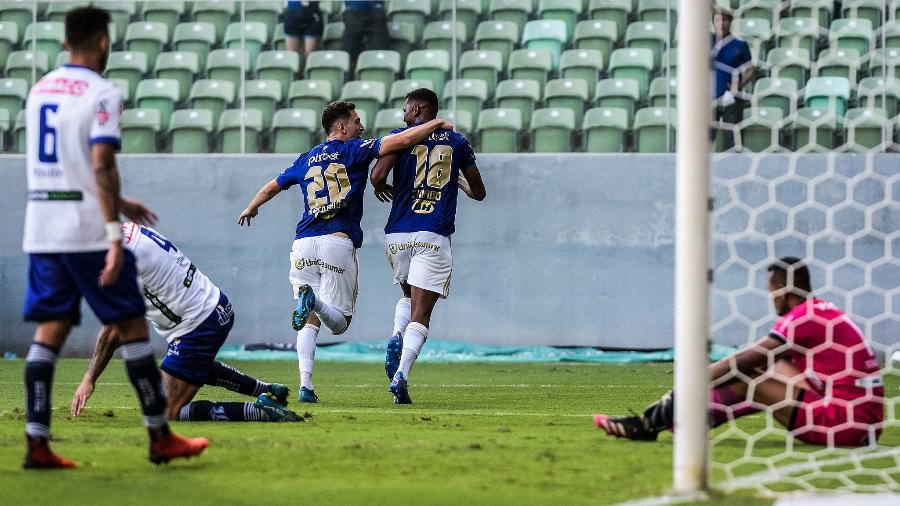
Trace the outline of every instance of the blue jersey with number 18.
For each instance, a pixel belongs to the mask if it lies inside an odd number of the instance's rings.
[[[333,140],[327,141],[313,148],[296,159],[293,164],[275,178],[280,190],[285,190],[294,185],[300,185],[304,212],[296,228],[296,239],[319,236],[342,232],[347,234],[357,249],[361,246],[363,236],[360,224],[363,213],[363,197],[368,177],[368,167],[380,150],[381,138],[364,140],[356,138],[347,141]]]
[[[393,171],[394,198],[385,233],[393,233],[426,231],[449,237],[454,233],[458,190],[459,170],[476,166],[475,154],[467,139],[456,131],[440,129],[412,149],[401,152]],[[390,132],[394,134],[403,131],[405,127]]]

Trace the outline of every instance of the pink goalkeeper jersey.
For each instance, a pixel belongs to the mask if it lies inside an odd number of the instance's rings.
[[[883,398],[883,385],[877,358],[865,339],[861,330],[834,304],[820,299],[811,299],[797,306],[778,320],[769,334],[791,345],[791,355],[796,366],[805,373],[810,382],[822,395],[847,400],[856,399],[867,394]]]

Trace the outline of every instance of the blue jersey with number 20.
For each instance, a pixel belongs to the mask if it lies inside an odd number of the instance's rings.
[[[347,141],[331,140],[316,146],[296,159],[293,164],[275,178],[281,191],[299,184],[305,211],[296,228],[296,239],[326,235],[338,232],[346,233],[357,249],[361,246],[363,234],[360,225],[363,213],[363,197],[368,177],[368,167],[380,150],[381,138],[364,140],[356,138]]]

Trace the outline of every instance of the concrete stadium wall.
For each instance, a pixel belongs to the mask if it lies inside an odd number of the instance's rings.
[[[456,233],[453,238],[454,272],[450,299],[438,303],[430,337],[480,343],[578,345],[617,348],[664,348],[673,344],[674,191],[674,158],[670,155],[569,155],[483,155],[479,159],[489,198],[481,204],[461,197]],[[177,245],[232,298],[237,316],[230,343],[294,342],[287,318],[293,305],[287,279],[289,251],[300,206],[299,195],[294,189],[266,205],[250,229],[237,227],[237,216],[258,188],[291,162],[290,156],[188,156],[120,156],[124,194],[141,199],[161,216],[157,228]],[[774,254],[807,254],[792,242],[773,243],[777,231],[795,226],[776,218],[756,221],[754,209],[763,209],[770,198],[782,210],[781,195],[759,184],[767,168],[806,166],[795,157],[762,157],[728,156],[718,161],[717,202],[726,212],[718,224],[717,265],[729,292],[715,291],[716,341],[738,344],[773,322],[764,293],[764,263]],[[22,353],[34,329],[20,317],[28,258],[20,251],[26,190],[24,160],[17,156],[0,156],[0,197],[4,210],[0,217],[0,348]],[[389,208],[367,191],[364,224],[365,241],[360,253],[360,290],[357,315],[341,340],[385,339],[392,328],[393,309],[399,295],[383,253],[383,228]],[[871,170],[872,163],[898,167],[898,156],[868,157],[839,156],[809,158],[830,167]],[[73,354],[89,354],[98,325],[86,306],[84,322],[73,334],[66,349]],[[866,192],[884,194],[888,179],[871,176],[876,184],[860,185],[854,196],[864,203]],[[826,260],[846,246],[837,240],[811,252]],[[885,249],[885,236],[860,246],[864,251]],[[735,245],[752,253],[733,259]],[[336,341],[323,329],[321,342]],[[900,185],[893,189],[894,212]],[[736,316],[745,309],[751,317]],[[868,181],[865,172],[856,179]]]

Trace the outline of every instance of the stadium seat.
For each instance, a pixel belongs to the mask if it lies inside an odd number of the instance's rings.
[[[32,43],[34,39],[36,49],[47,54],[49,61],[55,61],[58,54],[62,48],[62,43],[65,36],[65,27],[63,22],[39,22],[27,26],[23,40],[23,49],[28,50],[32,50]]]
[[[885,8],[888,3],[884,0],[844,0],[841,4],[842,8],[842,16],[845,18],[854,18],[862,21],[864,20],[869,22],[871,27],[876,28],[880,27],[883,19]]]
[[[891,22],[889,22],[883,26],[876,36],[877,45],[887,48],[893,48],[895,49],[900,48],[900,19]]]
[[[450,56],[446,51],[438,50],[415,50],[408,54],[405,66],[407,79],[425,79],[429,80],[433,83],[435,92],[441,97],[447,74],[450,70]]]
[[[888,77],[892,78],[897,77],[897,68],[900,67],[900,49],[896,48],[877,48],[871,54],[868,63],[867,71],[871,77]]]
[[[138,52],[144,52],[147,56],[148,61],[155,62],[157,57],[168,43],[169,39],[167,26],[161,23],[153,22],[135,22],[129,24],[126,30],[125,39],[125,49],[129,51]]]
[[[280,82],[275,80],[261,80],[252,80],[244,82],[244,100],[246,108],[260,111],[262,115],[262,125],[264,129],[270,128],[275,111],[279,103],[282,101],[283,93]]]
[[[222,112],[228,108],[235,100],[236,88],[231,81],[202,79],[194,82],[192,86],[188,97],[188,101],[192,109],[202,109],[211,111],[213,122],[217,122]]]
[[[635,112],[637,104],[641,97],[639,83],[633,79],[606,79],[598,81],[594,98],[596,107],[609,108],[618,108],[626,111],[629,125],[632,122]]]
[[[342,51],[322,51],[314,51],[308,57],[306,64],[306,78],[310,80],[323,80],[331,83],[330,96],[336,96],[342,87],[350,67],[349,53]]]
[[[868,53],[870,49],[875,47],[874,33],[871,22],[867,19],[840,19],[833,21],[828,33],[829,45],[830,49],[852,49],[858,51],[859,55],[864,55]]]
[[[111,20],[110,27],[115,29],[115,36],[116,40],[122,40],[125,30],[132,17],[138,12],[136,2],[125,0],[113,0],[111,1],[93,1],[92,5],[105,10],[110,14]],[[64,14],[59,21],[64,23]],[[169,34],[171,37],[171,25],[169,25]],[[68,8],[74,7],[69,3]],[[50,20],[55,22],[55,19]]]
[[[127,109],[122,113],[121,124],[121,153],[157,153],[157,136],[161,129],[161,117],[159,111],[155,109]]]
[[[390,22],[388,25],[388,31],[390,39],[390,45],[389,49],[398,52],[401,57],[401,61],[405,61],[407,55],[419,41],[417,31],[415,26],[409,23],[403,22]]]
[[[609,73],[610,77],[618,79],[633,79],[639,84],[640,94],[641,97],[645,96],[649,87],[650,75],[653,70],[653,54],[650,49],[642,48],[624,48],[614,50],[610,58]]]
[[[157,78],[166,79],[175,79],[179,84],[179,97],[186,97],[193,82],[195,77],[199,72],[199,60],[196,53],[188,52],[164,52],[159,54],[155,66]]]
[[[343,86],[340,99],[352,102],[356,105],[357,110],[364,110],[367,118],[375,118],[377,112],[386,101],[387,97],[387,90],[383,83],[376,81],[350,81]]]
[[[874,151],[885,151],[887,146],[892,140],[894,129],[894,122],[889,119],[883,110],[877,109],[854,108],[847,111],[844,121],[846,144],[848,151],[860,153]]]
[[[58,1],[54,2],[47,2],[43,16],[38,15],[38,19],[41,20],[53,22],[64,22],[66,15],[73,5],[67,2]],[[96,2],[101,4],[106,2]]]
[[[130,85],[128,81],[124,79],[112,78],[107,79],[122,92],[123,98],[123,103],[127,105],[131,103],[130,102],[132,97],[130,93]]]
[[[637,7],[637,18],[641,21],[645,21],[666,23],[674,29],[677,24],[678,17],[677,14],[678,3],[671,0],[638,0]],[[674,35],[673,31],[670,35]]]
[[[208,55],[212,47],[216,42],[216,34],[214,25],[202,22],[178,23],[174,29],[173,43],[176,51],[190,51],[197,54],[201,68],[205,68],[206,66]]]
[[[389,93],[389,101],[391,106],[398,109],[403,107],[405,99],[405,97],[409,92],[419,88],[424,88],[433,89],[433,85],[430,80],[402,79],[394,81],[391,85]]]
[[[791,0],[789,8],[789,15],[792,17],[811,18],[817,21],[821,29],[827,29],[832,21],[834,4],[833,0]]]
[[[851,83],[856,83],[859,69],[861,65],[861,58],[858,52],[854,49],[826,49],[821,52],[818,60],[814,63],[812,71],[813,75],[817,77],[842,77],[848,79]]]
[[[472,79],[459,79],[448,81],[443,92],[443,109],[447,110],[451,108],[453,95],[456,94],[456,106],[458,110],[464,111],[468,112],[470,117],[476,117],[479,111],[483,109],[485,103],[488,99],[487,85],[484,81]]]
[[[477,49],[483,51],[498,51],[501,55],[501,60],[506,62],[510,53],[518,45],[520,38],[520,32],[518,27],[514,23],[501,21],[485,21],[478,24],[475,35],[475,44]]]
[[[616,34],[623,34],[634,7],[632,0],[590,0],[589,5],[590,20],[598,20],[610,22],[614,25]]]
[[[634,133],[635,151],[642,153],[652,153],[673,152],[675,148],[675,130],[677,123],[676,108],[650,107],[637,110],[634,121]]]
[[[767,19],[739,19],[734,21],[734,31],[736,37],[747,42],[750,46],[753,62],[765,61],[767,54],[769,45],[773,35],[770,23]]]
[[[624,109],[598,107],[586,111],[582,126],[583,136],[583,144],[585,152],[600,153],[620,153],[625,151],[625,134],[628,129],[628,114]]]
[[[644,48],[652,51],[653,63],[653,70],[660,68],[662,54],[669,43],[669,36],[668,29],[664,23],[654,22],[637,22],[629,25],[626,30],[625,39],[626,44],[629,49],[635,49]]]
[[[179,84],[176,80],[170,79],[150,79],[141,81],[138,85],[135,97],[135,103],[138,108],[157,109],[160,113],[161,127],[167,129],[171,115],[181,98],[179,94]]]
[[[24,33],[25,28],[33,21],[33,2],[18,1],[20,2],[4,2],[0,3],[0,22],[11,23],[15,25],[18,31],[17,35],[17,39],[21,39]]]
[[[523,125],[521,116],[518,110],[512,109],[495,108],[482,110],[479,115],[477,127],[478,151],[482,153],[514,153],[519,152],[519,136]]]
[[[779,20],[782,5],[782,0],[741,0],[740,4],[737,10],[733,11],[736,19],[759,19],[768,21],[771,26],[776,26]]]
[[[147,55],[142,52],[123,51],[125,52],[114,52],[110,53],[107,63],[106,72],[106,77],[122,79],[126,80],[129,84],[129,95],[134,96],[137,88],[137,84],[148,71],[148,64]]]
[[[209,138],[213,128],[213,117],[210,111],[202,109],[186,109],[175,111],[172,115],[169,128],[171,153],[209,153]]]
[[[23,109],[28,94],[29,84],[27,80],[16,78],[5,78],[0,80],[0,109],[8,111],[9,118],[15,118],[19,111]]]
[[[268,39],[266,26],[260,22],[248,22],[230,23],[226,29],[223,44],[225,48],[234,49],[241,49],[242,43],[242,32],[243,34],[243,45],[244,49],[248,54],[249,61],[255,63],[257,57],[267,43]]]
[[[780,132],[783,126],[783,114],[780,108],[773,107],[754,107],[745,109],[743,119],[734,130],[735,145],[742,151],[756,153],[780,149]]]
[[[677,90],[677,83],[675,78],[666,79],[665,77],[657,77],[651,82],[649,90],[648,102],[651,107],[674,107],[676,104]]]
[[[445,118],[454,125],[454,130],[464,136],[469,140],[474,127],[473,117],[469,111],[459,109],[455,113],[451,110],[444,111]]]
[[[547,51],[551,56],[554,69],[558,68],[560,55],[564,46],[569,39],[566,34],[565,24],[561,21],[557,20],[537,20],[526,23],[523,33],[523,42],[524,48]]]
[[[786,49],[802,49],[808,52],[809,55],[815,57],[816,47],[821,31],[817,21],[807,18],[784,18],[779,21],[775,31],[778,47]]]
[[[11,150],[9,148],[6,143],[7,132],[10,130],[12,122],[10,116],[9,111],[4,109],[0,109],[0,153],[5,153]]]
[[[403,120],[403,113],[401,109],[393,108],[389,109],[381,109],[376,115],[374,124],[375,136],[382,137],[388,134],[393,130],[397,128],[401,128],[406,126]]]
[[[573,47],[577,49],[588,49],[601,51],[604,66],[608,65],[610,56],[615,45],[618,37],[615,24],[609,21],[595,20],[580,21],[575,27]]]
[[[274,50],[286,50],[286,46],[284,28],[284,23],[279,23],[275,26],[273,37],[271,41],[271,48]]]
[[[497,84],[498,76],[504,69],[504,60],[501,52],[490,50],[472,50],[462,53],[459,64],[459,72],[463,78],[472,79],[480,79],[486,82],[488,86],[488,95],[492,97]]]
[[[325,80],[302,80],[300,81],[294,81],[291,85],[288,94],[288,101],[291,108],[300,109],[307,109],[321,112],[334,96],[331,90],[331,83]]]
[[[549,52],[535,49],[521,49],[513,51],[510,55],[508,65],[509,75],[511,79],[527,79],[536,81],[542,88],[546,83],[549,73],[552,69],[552,57]]]
[[[321,49],[328,50],[341,50],[343,46],[342,42],[345,26],[343,22],[331,22],[326,24],[323,31]]]
[[[850,97],[850,83],[846,78],[836,77],[819,77],[815,78],[811,78],[806,84],[804,91],[804,102],[807,108],[822,109],[831,112],[840,118],[845,114]]]
[[[452,10],[455,3],[457,21],[461,22],[466,29],[466,39],[472,36],[474,27],[476,26],[483,9],[482,0],[440,0],[438,11],[440,19],[444,21],[452,21],[453,14]]]
[[[266,40],[269,40],[273,34],[279,18],[285,8],[284,2],[280,0],[256,0],[258,1],[246,2],[245,7],[245,21],[255,23],[262,23],[266,29]]]
[[[0,22],[0,61],[7,61],[10,53],[17,47],[19,38],[19,29],[13,22]]]
[[[272,123],[272,152],[277,153],[302,153],[308,151],[314,144],[313,138],[321,128],[319,124],[321,114],[313,110],[289,108],[276,111]]]
[[[153,2],[147,1],[143,2],[142,17],[144,21],[161,23],[168,27],[170,37],[174,37],[177,31],[177,26],[181,17],[186,11],[186,6],[184,1],[178,0],[164,0],[166,1]],[[215,28],[211,25],[213,32],[213,39],[215,39]],[[185,50],[179,48],[175,50]]]
[[[289,88],[300,68],[300,57],[297,52],[284,50],[280,51],[262,51],[257,58],[256,69],[258,79],[267,80],[274,80],[280,83],[282,92],[286,92]]]
[[[673,77],[677,77],[677,48],[669,47],[663,54],[661,60],[661,67],[659,70],[659,74],[664,76]]]
[[[262,130],[262,113],[254,109],[247,109],[243,111],[236,109],[231,109],[223,112],[218,125],[219,145],[223,153],[242,153],[241,138],[241,125],[244,124],[244,138],[243,153],[258,153],[259,141],[259,136]]]
[[[210,52],[207,61],[207,75],[208,79],[225,80],[232,82],[237,89],[240,85],[242,75],[251,68],[247,53],[236,49],[218,49]]]
[[[859,107],[864,108],[883,108],[889,117],[893,118],[900,114],[900,80],[894,78],[872,77],[868,77],[861,80],[858,85],[856,93]]]
[[[547,108],[555,108],[568,109],[573,112],[574,116],[575,125],[580,125],[583,119],[583,113],[585,105],[589,98],[587,83],[581,79],[553,79],[546,84],[544,92],[544,103]]]
[[[437,49],[444,50],[451,54],[453,47],[453,26],[451,22],[447,21],[436,21],[427,24],[424,31],[423,41],[425,49]],[[457,43],[456,48],[458,55],[460,52],[461,46],[467,42],[465,35],[467,31],[461,22],[457,22],[456,31],[456,39]]]
[[[522,126],[527,130],[530,126],[530,121],[533,113],[541,99],[541,88],[536,81],[530,80],[525,80],[514,79],[502,81],[498,84],[495,99],[498,107],[504,109],[513,109],[518,111],[522,120]]]
[[[387,13],[391,22],[409,23],[417,29],[417,38],[421,37],[420,31],[425,24],[426,19],[431,16],[432,5],[430,1],[414,0],[393,0],[386,3],[386,7]]]
[[[490,0],[488,8],[488,19],[495,21],[511,22],[521,29],[532,15],[534,8],[532,0]]]
[[[588,87],[588,97],[593,97],[596,89],[596,84],[603,69],[603,58],[601,52],[597,50],[579,49],[572,49],[564,52],[561,57],[560,66],[560,77],[568,79],[581,79],[585,81]]]
[[[193,16],[195,21],[211,23],[216,29],[216,37],[217,41],[221,41],[225,33],[226,28],[235,12],[235,2],[232,0],[227,0],[215,1],[194,2],[192,10]]]
[[[25,153],[26,137],[26,132],[25,111],[21,109],[16,116],[16,119],[13,128],[14,151],[17,153]]]
[[[47,73],[49,66],[49,59],[46,53],[39,51],[34,52],[28,51],[13,51],[10,54],[5,66],[6,77],[26,80],[29,87],[37,80]]]
[[[325,21],[334,21],[342,19],[342,14],[344,10],[344,2],[320,2],[320,9]]]
[[[788,117],[794,113],[797,106],[798,86],[795,80],[788,78],[761,78],[755,83],[754,92],[751,96],[751,103],[753,107],[762,109],[765,108],[777,108],[781,113],[781,117]]]
[[[380,82],[384,85],[386,89],[394,82],[397,75],[400,72],[401,64],[400,54],[396,51],[384,50],[371,50],[361,52],[357,60],[356,67],[356,79],[363,81],[375,81]]]
[[[837,116],[821,109],[800,108],[794,116],[791,130],[793,134],[792,150],[803,152],[826,152],[836,148],[835,135],[838,130],[838,121]]]
[[[786,48],[775,48],[769,52],[766,64],[770,77],[777,78],[777,77],[793,79],[795,82],[800,83],[806,82],[810,69],[810,58],[809,53],[806,49]]]
[[[582,0],[539,0],[538,7],[538,13],[541,20],[555,20],[563,22],[565,26],[565,34],[564,41],[572,40],[575,25],[582,11]]]
[[[570,109],[566,108],[546,108],[535,110],[532,116],[531,127],[532,150],[537,153],[547,152],[562,153],[571,152],[573,147],[573,133],[576,127],[575,113]]]

